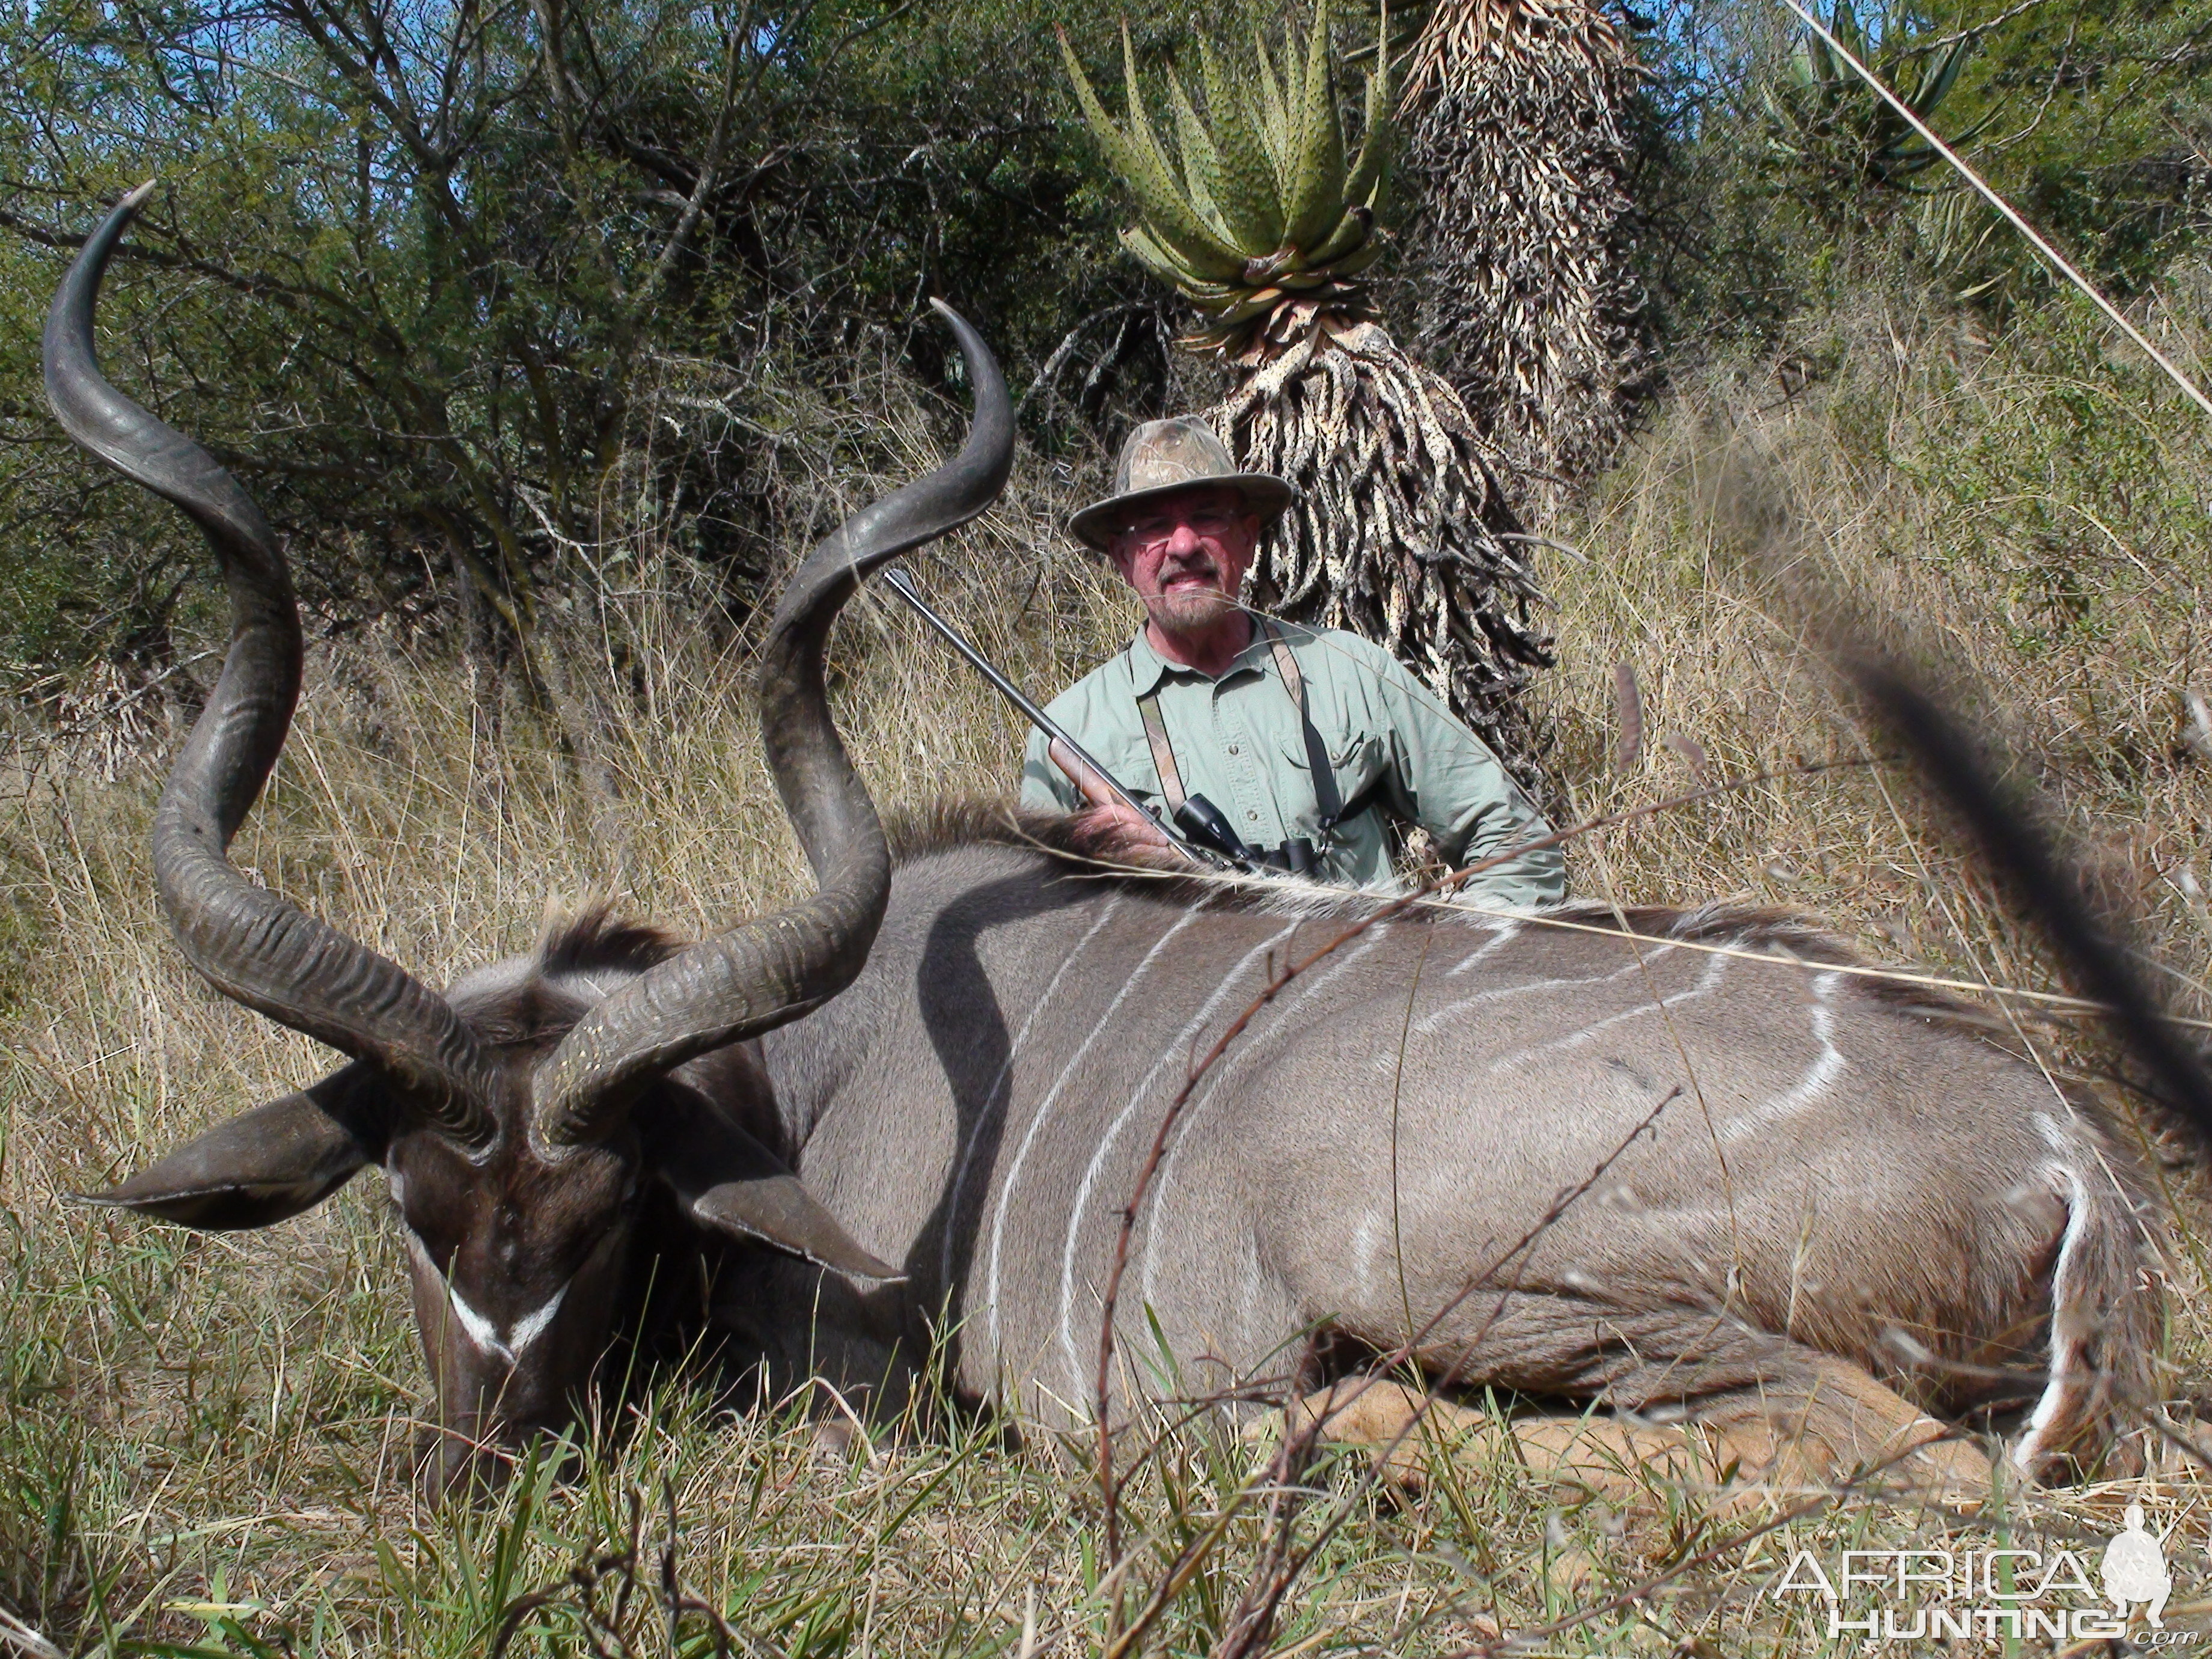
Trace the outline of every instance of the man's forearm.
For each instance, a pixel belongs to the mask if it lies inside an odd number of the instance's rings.
[[[1518,908],[1540,908],[1562,902],[1565,897],[1565,859],[1559,848],[1546,848],[1524,853],[1468,879],[1462,890],[1491,902]],[[1540,820],[1525,836],[1519,836],[1491,852],[1470,854],[1462,860],[1461,868],[1551,832]]]

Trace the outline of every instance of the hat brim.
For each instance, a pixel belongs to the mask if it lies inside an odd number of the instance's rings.
[[[1094,550],[1106,553],[1118,522],[1135,507],[1172,495],[1200,489],[1228,488],[1236,489],[1266,523],[1272,523],[1296,497],[1296,491],[1285,479],[1269,474],[1237,473],[1210,477],[1194,477],[1107,498],[1082,508],[1070,516],[1066,526],[1072,535]]]

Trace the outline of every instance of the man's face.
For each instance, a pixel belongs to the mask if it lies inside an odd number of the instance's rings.
[[[1110,544],[1109,557],[1144,603],[1153,622],[1170,636],[1205,631],[1233,609],[1258,541],[1261,522],[1237,490],[1225,486],[1200,486],[1161,497],[1134,510]]]

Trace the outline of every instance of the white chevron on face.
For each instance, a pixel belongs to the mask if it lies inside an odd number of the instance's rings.
[[[517,1364],[521,1354],[551,1326],[565,1297],[568,1284],[562,1285],[545,1303],[519,1318],[504,1329],[471,1306],[457,1287],[448,1279],[444,1284],[447,1302],[465,1337],[477,1351],[511,1365]],[[411,1229],[404,1229],[410,1250],[423,1265],[432,1264],[428,1251]]]

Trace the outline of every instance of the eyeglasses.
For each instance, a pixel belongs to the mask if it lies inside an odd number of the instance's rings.
[[[1121,532],[1140,551],[1147,551],[1170,541],[1178,528],[1188,526],[1197,537],[1218,538],[1235,532],[1241,525],[1245,515],[1229,508],[1201,508],[1167,517],[1148,517],[1126,526]]]

